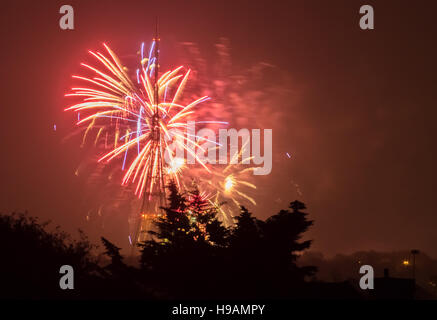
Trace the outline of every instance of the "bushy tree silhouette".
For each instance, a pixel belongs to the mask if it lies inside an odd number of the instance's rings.
[[[25,213],[23,214],[0,215],[0,281],[1,285],[0,296],[11,298],[64,298],[86,297],[92,295],[92,287],[96,280],[92,275],[99,272],[97,261],[90,254],[92,247],[82,232],[79,240],[72,240],[68,235],[57,228],[51,233],[46,230],[48,223],[38,223],[38,219],[30,217]],[[60,276],[59,271],[62,265],[69,265],[74,266],[76,290],[60,290],[59,283]]]
[[[245,207],[241,207],[241,211],[239,216],[235,217],[236,224],[231,230],[230,240],[227,255],[229,277],[234,288],[230,292],[233,297],[238,298],[243,297],[250,298],[254,296],[258,296],[264,294],[260,291],[264,290],[264,279],[266,278],[263,266],[267,264],[263,260],[263,255],[261,251],[263,248],[262,243],[263,239],[261,226],[262,222],[254,217]]]
[[[239,248],[248,248],[254,244],[258,243],[261,237],[260,228],[260,221],[253,217],[251,213],[244,207],[241,207],[241,212],[239,216],[235,217],[236,225],[232,231],[231,242],[232,246]]]
[[[266,266],[266,271],[271,274],[271,284],[277,283],[278,284],[283,283],[278,287],[274,285],[271,289],[278,294],[285,294],[286,289],[284,285],[286,283],[291,287],[298,287],[303,283],[305,276],[312,276],[316,271],[316,267],[296,267],[296,260],[299,253],[310,247],[312,240],[300,241],[302,235],[309,227],[313,225],[313,221],[307,220],[307,213],[300,211],[306,208],[302,202],[295,201],[290,204],[290,210],[282,210],[277,214],[269,217],[263,225],[264,247],[263,253],[265,254],[264,260],[269,262],[270,267]]]
[[[224,247],[226,242],[226,229],[217,218],[216,209],[205,199],[201,195],[196,187],[185,195],[180,194],[174,183],[170,183],[169,190],[168,207],[164,208],[165,214],[155,222],[156,230],[150,232],[153,238],[141,244],[141,267],[148,279],[158,279],[162,293],[174,297],[201,297],[204,289],[215,281],[201,281],[208,278],[213,269],[213,265],[220,253],[220,248]]]

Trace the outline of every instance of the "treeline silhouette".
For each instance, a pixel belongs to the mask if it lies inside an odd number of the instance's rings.
[[[314,224],[307,216],[304,203],[297,201],[291,202],[289,207],[263,221],[256,218],[243,206],[232,227],[225,227],[218,218],[218,209],[202,196],[196,188],[182,195],[173,182],[169,187],[168,207],[163,208],[166,214],[156,220],[153,230],[149,231],[148,240],[139,244],[140,257],[138,267],[127,264],[118,247],[105,238],[101,238],[107,263],[102,263],[102,257],[93,254],[94,247],[81,232],[80,240],[74,240],[58,229],[53,232],[47,232],[45,224],[41,224],[24,214],[0,215],[0,275],[1,279],[0,294],[2,298],[117,299],[242,299],[265,298],[355,298],[358,294],[346,283],[335,285],[305,281],[318,271],[315,266],[298,266],[296,262],[300,253],[310,247],[312,240],[302,240],[303,233]],[[74,269],[74,290],[62,290],[59,286],[59,268],[63,265],[71,265]]]

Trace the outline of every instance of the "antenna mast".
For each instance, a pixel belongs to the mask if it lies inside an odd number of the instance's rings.
[[[155,32],[153,57],[154,61],[152,65],[154,69],[153,80],[154,99],[153,104],[154,104],[152,120],[150,126],[153,147],[150,149],[154,150],[151,159],[157,163],[157,171],[149,170],[143,192],[143,197],[137,224],[135,235],[134,244],[145,240],[148,236],[145,232],[149,231],[153,227],[152,220],[160,215],[161,207],[165,205],[165,191],[163,155],[164,151],[162,147],[160,125],[160,119],[161,115],[159,109],[159,87],[158,83],[159,77],[159,42],[160,40],[158,30],[158,17],[156,17],[156,25]],[[157,190],[154,192],[154,187]]]

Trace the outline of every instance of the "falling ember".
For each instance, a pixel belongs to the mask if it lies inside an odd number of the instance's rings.
[[[208,200],[216,209],[220,215],[223,222],[228,225],[234,224],[232,217],[240,211],[241,204],[247,206],[248,203],[256,206],[256,201],[249,195],[254,192],[257,188],[255,184],[249,182],[250,177],[249,173],[253,172],[255,167],[242,166],[241,164],[235,165],[237,159],[241,159],[241,163],[249,162],[253,157],[243,157],[245,148],[248,146],[244,144],[239,152],[234,154],[229,164],[225,167],[218,167],[205,177],[200,179],[202,185],[204,189],[209,191],[211,195]]]
[[[167,169],[167,173],[170,174],[174,174],[178,173],[182,170],[185,165],[185,159],[181,158],[173,158],[170,162],[170,163]]]
[[[230,192],[232,189],[235,183],[234,179],[233,179],[232,175],[230,175],[225,178],[224,186],[225,192]]]

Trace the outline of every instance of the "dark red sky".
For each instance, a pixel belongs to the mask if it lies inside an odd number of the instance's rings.
[[[435,152],[436,86],[436,8],[432,1],[302,0],[296,1],[161,1],[136,1],[4,1],[1,8],[1,78],[2,98],[0,211],[26,210],[44,220],[50,219],[70,232],[82,227],[93,239],[102,234],[117,241],[124,233],[115,221],[104,230],[92,226],[85,221],[86,202],[83,195],[84,181],[75,177],[74,172],[83,159],[78,139],[61,142],[74,129],[74,115],[62,112],[68,103],[63,95],[72,84],[70,76],[78,71],[79,62],[86,58],[88,49],[98,49],[103,41],[123,55],[135,52],[142,41],[148,41],[152,36],[155,16],[159,15],[164,65],[181,56],[174,49],[179,42],[197,42],[210,63],[214,63],[212,50],[221,36],[230,39],[234,64],[244,66],[263,61],[273,64],[290,76],[298,99],[275,106],[289,121],[279,128],[273,127],[275,148],[272,174],[257,181],[262,196],[258,197],[259,206],[255,211],[258,217],[265,218],[297,197],[305,202],[315,224],[309,235],[315,240],[314,249],[330,254],[360,250],[392,250],[418,248],[437,257],[437,224]],[[358,27],[359,7],[364,4],[373,4],[375,9],[375,31],[363,31]],[[60,6],[69,3],[75,10],[75,31],[61,31],[58,24]],[[299,184],[303,196],[298,196],[292,181]],[[284,156],[289,150],[293,159]]]

